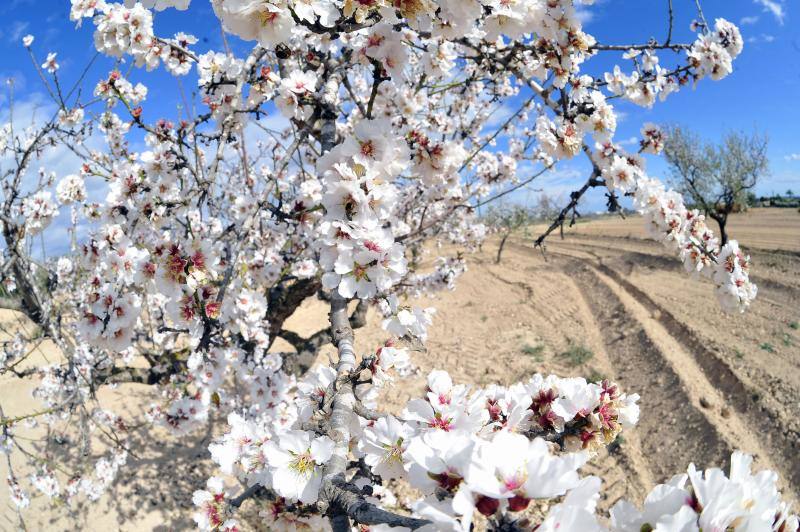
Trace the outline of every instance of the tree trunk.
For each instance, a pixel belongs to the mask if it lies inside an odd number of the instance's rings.
[[[495,263],[498,264],[501,262],[501,258],[507,238],[510,236],[510,231],[503,236],[503,237],[500,243],[497,254]]]
[[[717,222],[720,232],[720,246],[724,246],[728,241],[728,236],[726,231],[727,217],[727,213],[713,212],[708,214]]]
[[[722,217],[717,220],[720,230],[721,247],[728,243],[728,236],[726,231],[727,217]]]

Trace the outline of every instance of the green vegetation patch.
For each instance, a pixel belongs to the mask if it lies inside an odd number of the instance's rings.
[[[521,349],[522,353],[532,358],[536,361],[541,361],[542,357],[545,347],[542,343],[534,346],[529,344],[525,344]]]
[[[571,366],[578,366],[582,365],[594,357],[594,353],[583,345],[573,345],[567,350],[561,353],[558,357],[565,359]]]

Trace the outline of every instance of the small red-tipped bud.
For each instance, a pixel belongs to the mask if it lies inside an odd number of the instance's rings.
[[[529,504],[531,499],[520,496],[515,496],[509,500],[509,510],[515,512],[523,511],[527,508]]]
[[[496,513],[499,507],[499,500],[483,496],[477,502],[476,507],[480,513],[487,517],[492,515]]]

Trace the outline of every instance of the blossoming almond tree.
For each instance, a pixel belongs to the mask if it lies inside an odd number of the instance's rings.
[[[444,367],[428,375],[428,394],[410,401],[399,417],[385,414],[376,403],[377,392],[412,371],[408,347],[424,341],[435,310],[414,305],[415,296],[453,288],[466,267],[464,253],[481,241],[485,230],[472,218],[476,209],[521,188],[569,158],[587,157],[592,172],[535,245],[576,215],[578,200],[593,187],[604,190],[612,212],[627,195],[644,217],[649,233],[682,260],[689,274],[710,278],[724,311],[745,311],[757,293],[748,276],[748,259],[733,240],[721,247],[700,213],[686,208],[681,196],[647,174],[641,153],[659,153],[665,140],[657,126],[644,124],[638,153],[627,153],[615,139],[615,98],[650,107],[690,83],[725,78],[743,47],[740,32],[723,18],[707,22],[698,4],[694,42],[674,43],[671,0],[667,38],[640,44],[600,43],[583,31],[573,0],[211,0],[224,30],[252,46],[241,58],[228,50],[198,53],[194,35],[157,36],[152,19],[163,9],[188,9],[190,0],[72,0],[70,17],[77,25],[93,24],[96,51],[117,61],[86,98],[79,89],[88,70],[70,88],[60,77],[56,51],[35,62],[58,109],[50,120],[32,125],[15,122],[13,108],[1,136],[4,306],[25,314],[60,349],[65,362],[27,369],[22,365],[40,339],[20,332],[5,346],[0,372],[22,378],[35,373],[41,410],[17,418],[0,413],[0,450],[8,456],[10,493],[16,506],[24,509],[33,493],[65,502],[97,498],[126,464],[128,423],[98,403],[96,390],[115,383],[136,382],[157,387],[162,400],[143,413],[147,423],[184,435],[207,425],[210,414],[227,416],[228,428],[208,448],[219,472],[194,494],[196,524],[202,530],[237,530],[237,508],[252,498],[267,529],[469,530],[476,521],[493,530],[797,530],[798,523],[777,491],[775,473],[751,473],[748,455],[734,454],[730,473],[690,470],[653,490],[642,509],[620,501],[606,520],[595,515],[601,480],[579,472],[596,451],[636,424],[638,395],[610,383],[536,375],[512,386],[475,389],[453,382]],[[60,473],[55,457],[15,437],[16,428],[29,422],[99,431],[112,449],[90,471]],[[126,79],[132,67],[196,80],[203,107],[175,123],[148,112],[148,87]],[[331,325],[305,338],[283,326],[304,301],[314,296],[329,302]],[[356,353],[353,337],[371,307],[381,313],[387,341],[373,353]],[[55,259],[33,249],[62,210],[68,213],[70,242]],[[83,161],[66,176],[34,167],[49,151],[61,147]],[[621,54],[619,65],[599,79],[583,74],[584,64],[601,54]],[[405,481],[422,495],[409,509],[390,509],[395,481]],[[533,499],[555,499],[539,523],[521,518]],[[314,364],[319,348],[332,341],[339,355],[332,365]],[[11,467],[10,454],[22,452],[33,470],[29,477]],[[502,104],[517,109],[497,127],[490,120]],[[278,112],[286,126],[277,131],[262,119]],[[293,345],[293,352],[275,352],[278,337]],[[35,40],[29,35],[23,42],[35,59]],[[435,266],[422,268],[432,252]]]

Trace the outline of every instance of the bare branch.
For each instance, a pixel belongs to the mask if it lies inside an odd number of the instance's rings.
[[[570,202],[562,209],[557,217],[551,224],[546,231],[537,238],[534,243],[535,247],[541,247],[548,236],[555,230],[562,227],[566,220],[568,213],[573,212],[571,225],[575,223],[575,219],[578,215],[576,209],[578,203],[584,194],[591,188],[601,186],[605,186],[605,182],[599,179],[600,174],[598,169],[595,169],[591,176],[579,190],[573,191],[570,195]]]

